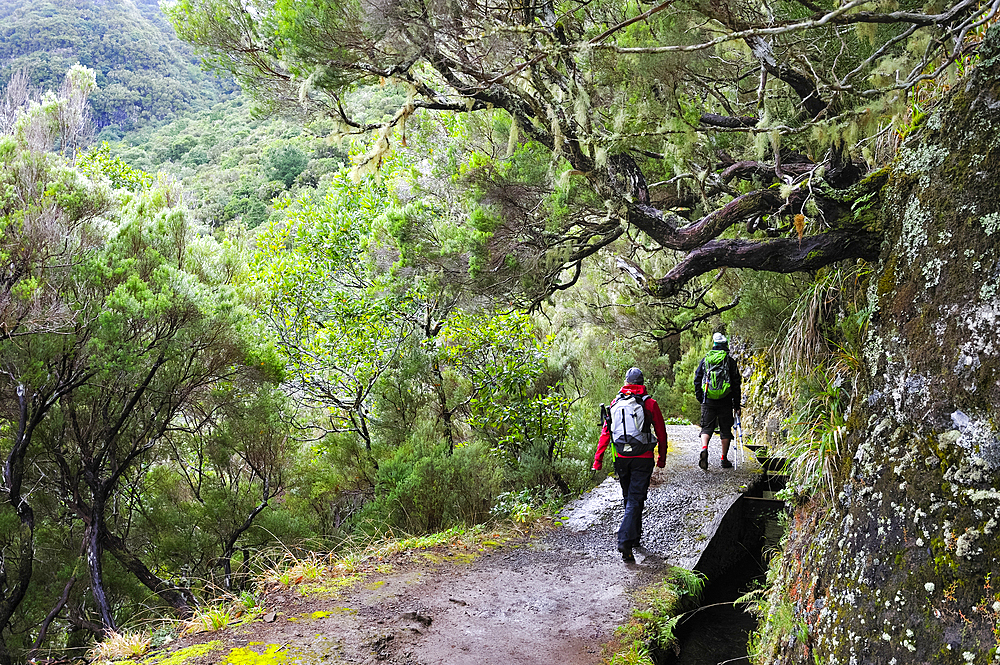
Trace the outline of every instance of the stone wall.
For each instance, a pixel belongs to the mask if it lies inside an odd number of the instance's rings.
[[[884,191],[880,218],[887,238],[868,293],[873,310],[866,347],[866,404],[854,412],[838,494],[833,502],[808,504],[798,509],[774,579],[778,582],[771,596],[771,644],[778,643],[764,662],[895,665],[905,663],[1000,663],[1000,262],[1000,29],[994,27],[981,52],[982,64],[908,137]]]

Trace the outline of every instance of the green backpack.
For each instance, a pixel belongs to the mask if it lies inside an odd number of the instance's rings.
[[[726,350],[722,349],[710,350],[704,359],[703,392],[708,399],[718,400],[729,396],[731,389],[729,370],[729,364]]]

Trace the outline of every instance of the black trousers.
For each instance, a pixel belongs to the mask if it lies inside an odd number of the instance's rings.
[[[654,466],[654,458],[639,458],[615,457],[615,470],[622,488],[625,511],[618,533],[618,551],[638,546],[642,533],[642,515]]]
[[[722,439],[732,440],[734,438],[732,428],[735,422],[734,410],[732,405],[721,405],[704,403],[701,407],[701,434],[704,435],[712,436],[716,427],[718,427]]]

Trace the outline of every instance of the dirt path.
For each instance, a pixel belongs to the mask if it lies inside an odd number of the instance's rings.
[[[395,665],[560,663],[566,665],[598,664],[602,645],[611,639],[615,627],[627,619],[630,609],[629,591],[657,580],[667,565],[693,567],[714,532],[715,523],[755,475],[756,465],[752,460],[732,471],[718,467],[718,439],[712,442],[712,464],[706,473],[697,467],[699,445],[697,427],[670,426],[670,448],[665,469],[655,471],[645,513],[643,547],[636,551],[636,564],[623,564],[615,548],[615,535],[621,515],[621,494],[616,479],[610,478],[563,510],[564,524],[542,536],[496,549],[467,563],[435,560],[433,555],[418,551],[402,554],[384,574],[376,574],[338,599],[303,598],[290,591],[268,598],[268,607],[275,609],[275,620],[236,630],[224,639],[225,647],[198,662],[224,662],[227,649],[251,644],[255,653],[271,651],[287,658],[281,662],[388,663]],[[204,636],[204,640],[219,639],[218,633]]]

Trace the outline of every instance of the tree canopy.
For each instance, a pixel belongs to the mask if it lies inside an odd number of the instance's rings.
[[[376,170],[393,143],[407,144],[407,125],[420,110],[456,114],[500,113],[507,120],[508,147],[464,174],[482,201],[502,216],[488,257],[492,271],[537,272],[526,296],[533,303],[573,283],[582,261],[628,233],[634,250],[671,250],[667,259],[639,261],[623,254],[620,263],[654,297],[697,297],[692,279],[719,268],[734,267],[783,272],[812,270],[846,259],[876,257],[882,236],[865,213],[877,202],[880,178],[864,178],[891,154],[897,141],[920,115],[923,95],[966,66],[999,4],[964,0],[929,11],[920,3],[835,2],[802,0],[773,3],[678,1],[643,3],[555,1],[523,3],[331,2],[180,0],[169,10],[181,37],[197,45],[213,65],[234,74],[251,93],[274,105],[336,117],[345,133],[372,133],[372,149],[355,164],[358,172]],[[361,123],[345,111],[344,98],[359,86],[391,81],[408,89],[408,99],[388,123]],[[549,170],[546,188],[508,165],[519,146]],[[550,201],[561,191],[571,193],[558,215]]]

